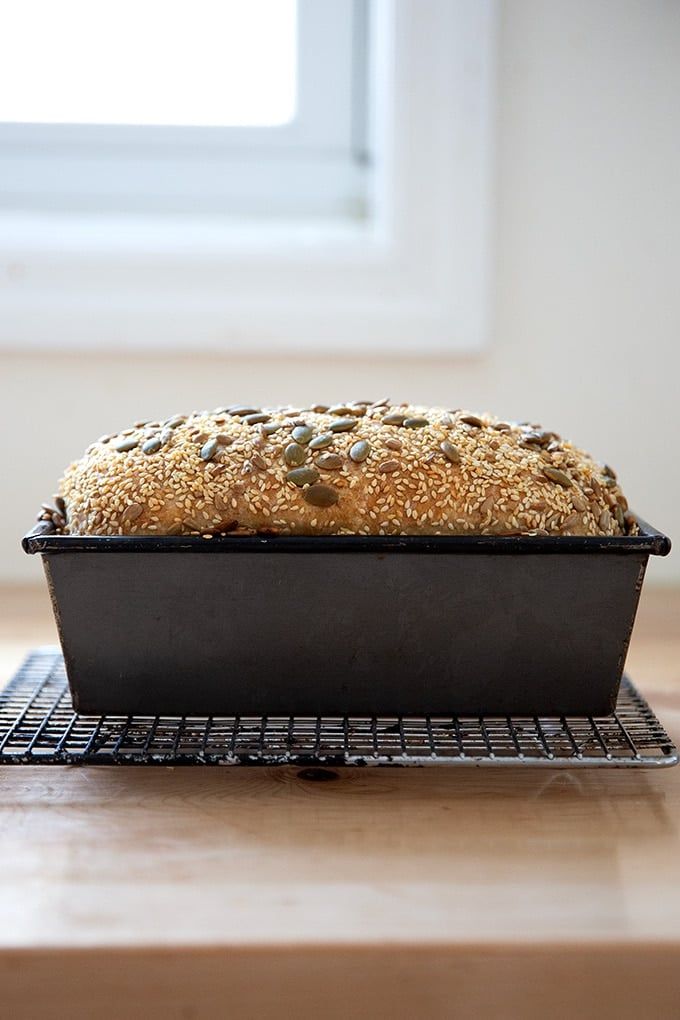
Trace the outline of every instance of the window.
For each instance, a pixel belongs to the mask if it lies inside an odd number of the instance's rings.
[[[196,0],[34,1],[5,5],[0,40],[0,345],[13,347],[210,349],[224,351],[310,350],[380,352],[475,351],[485,342],[488,321],[496,0]]]
[[[365,158],[357,130],[365,97],[358,69],[365,44],[366,0],[141,0],[95,3],[87,0],[34,0],[30,3],[7,5],[0,42],[0,201],[3,207],[58,210],[202,212],[248,216],[361,214],[364,203]]]

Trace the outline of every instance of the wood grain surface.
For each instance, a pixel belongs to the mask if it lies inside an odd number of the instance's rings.
[[[0,768],[0,1018],[50,1018],[339,1017],[481,1017],[524,1018],[677,1016],[680,1002],[680,768],[659,771],[399,770],[343,769],[325,783],[306,780],[294,769],[47,767]],[[680,740],[680,592],[656,591],[645,595],[629,658],[629,670],[676,740]],[[0,665],[6,677],[32,644],[55,642],[53,626],[43,590],[4,590],[0,632]]]

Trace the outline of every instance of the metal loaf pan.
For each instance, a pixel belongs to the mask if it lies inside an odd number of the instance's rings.
[[[42,554],[75,710],[83,714],[170,716],[215,715],[605,715],[614,708],[648,557],[669,553],[670,540],[640,520],[640,535],[623,537],[401,537],[142,537],[62,536],[43,523],[22,540],[26,552]]]

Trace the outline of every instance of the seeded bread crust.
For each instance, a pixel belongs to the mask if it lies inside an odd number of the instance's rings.
[[[67,534],[154,535],[251,533],[304,534],[450,535],[455,534],[618,535],[635,532],[636,526],[613,471],[557,435],[532,424],[505,422],[489,415],[379,401],[309,409],[232,407],[171,417],[164,422],[137,422],[117,435],[103,436],[65,471],[56,507],[46,506],[42,515]]]

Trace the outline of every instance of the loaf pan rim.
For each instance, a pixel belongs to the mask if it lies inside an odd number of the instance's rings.
[[[276,536],[261,534],[233,536],[214,535],[209,540],[201,536],[132,535],[118,536],[84,535],[64,535],[57,533],[50,521],[40,521],[22,538],[22,547],[27,554],[45,553],[58,554],[85,552],[112,553],[172,553],[187,552],[216,553],[262,552],[313,553],[344,552],[457,554],[462,553],[516,554],[567,553],[646,553],[665,557],[671,550],[671,539],[635,514],[640,534],[627,536],[521,536],[465,535],[437,536],[431,535],[397,536],[360,535]]]

